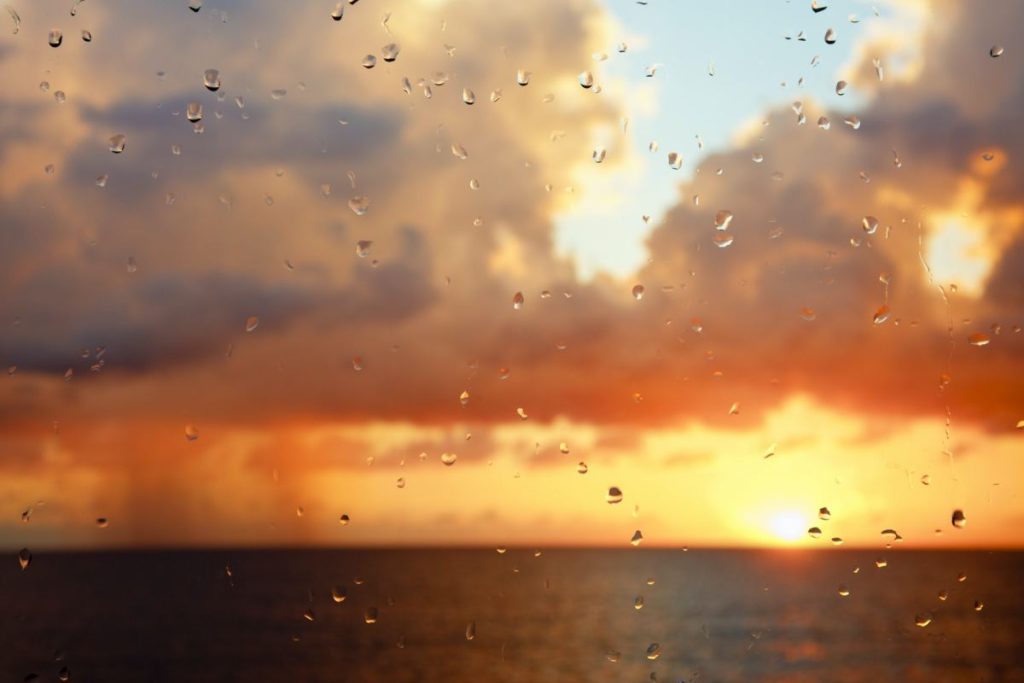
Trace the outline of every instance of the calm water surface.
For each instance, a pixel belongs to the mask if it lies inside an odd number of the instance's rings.
[[[546,550],[537,558],[533,551],[512,549],[504,554],[482,550],[328,551],[230,551],[62,554],[37,553],[27,571],[21,571],[13,552],[0,569],[0,680],[21,681],[31,674],[52,682],[66,666],[73,681],[446,681],[795,681],[1024,681],[1024,553],[823,552]],[[933,619],[927,627],[915,626],[915,615],[926,613]],[[334,586],[348,594],[342,603],[331,599]],[[377,608],[377,623],[364,623],[369,608]],[[652,661],[646,653],[657,642],[660,655]],[[467,640],[469,623],[475,622],[475,638]],[[881,556],[889,566],[874,566]]]

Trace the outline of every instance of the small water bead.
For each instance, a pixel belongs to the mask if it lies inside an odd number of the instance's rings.
[[[524,87],[529,84],[531,76],[530,72],[523,69],[517,69],[516,80],[518,85]]]
[[[466,149],[461,144],[453,143],[450,148],[452,155],[458,159],[463,160],[468,159],[468,153]]]
[[[605,160],[606,156],[606,151],[603,147],[598,147],[593,150],[592,155],[592,159],[595,163],[600,164]]]
[[[334,585],[331,590],[331,597],[334,603],[340,603],[345,601],[347,597],[347,590],[344,586],[338,585]]]
[[[400,489],[402,489],[405,487],[406,483],[405,479],[403,477],[399,477],[396,481],[396,487]]]
[[[57,29],[53,29],[49,31],[48,38],[48,43],[52,48],[56,48],[61,46],[63,38],[61,31]]]
[[[370,253],[371,248],[373,244],[373,241],[367,240],[360,240],[356,242],[355,251],[358,258],[366,258]]]
[[[186,106],[186,117],[191,123],[199,122],[203,117],[203,106],[201,103],[194,101],[189,101]]]
[[[678,170],[682,167],[683,160],[682,156],[676,152],[670,152],[667,157],[669,166],[674,170]]]
[[[451,466],[456,463],[457,458],[457,454],[445,452],[441,454],[440,459],[442,463],[446,466]]]
[[[941,601],[945,602],[948,598],[948,592],[945,590],[940,590],[937,595],[937,598]]]
[[[848,126],[854,130],[858,130],[861,126],[861,122],[858,116],[854,115],[851,115],[844,117],[843,122]]]
[[[810,537],[815,539],[820,537],[822,533],[821,529],[818,527],[810,527],[807,532]]]
[[[476,625],[475,621],[471,621],[467,626],[465,632],[465,637],[467,641],[471,641],[475,639],[476,633]]]
[[[126,268],[128,273],[133,273],[137,272],[138,267],[134,257],[128,257]]]
[[[203,78],[203,84],[206,89],[210,91],[216,91],[220,89],[222,84],[219,71],[216,69],[208,69],[204,71]]]
[[[605,655],[607,660],[612,663],[617,663],[621,657],[621,653],[617,651],[613,650],[608,650]]]
[[[836,94],[840,96],[844,95],[848,84],[846,80],[841,80],[836,83],[835,90]]]
[[[395,43],[390,43],[382,46],[381,51],[384,62],[393,63],[398,57],[400,50],[400,46]]]
[[[981,600],[976,600],[974,603],[973,607],[974,611],[979,612],[981,612],[984,608],[984,604]]]
[[[849,597],[850,593],[849,589],[844,585],[840,585],[838,588],[838,594],[842,597]]]
[[[916,626],[923,628],[929,625],[932,621],[932,615],[927,612],[915,614],[914,622]]]
[[[651,643],[648,647],[646,651],[646,659],[651,660],[657,660],[661,653],[661,648],[660,644],[656,643]]]
[[[81,32],[81,37],[84,42],[88,43],[92,42],[93,37],[91,31],[83,29]]]
[[[517,407],[515,411],[517,416],[524,421],[528,419],[528,415],[525,410],[525,409],[521,407]]]
[[[202,0],[189,0],[188,6],[190,10],[194,12],[194,13],[198,13],[202,7]]]
[[[578,79],[580,86],[585,89],[589,89],[593,87],[594,83],[594,78],[592,72],[588,71],[584,71],[579,74]]]
[[[623,499],[623,492],[617,487],[613,486],[608,489],[606,496],[606,502],[610,504],[616,504],[620,503]]]
[[[720,232],[715,234],[713,241],[716,246],[720,248],[726,248],[733,244],[734,238],[730,233]]]
[[[256,330],[260,323],[260,320],[258,316],[249,316],[246,321],[245,326],[245,332],[250,333]]]
[[[825,33],[824,38],[824,42],[829,45],[835,44],[837,40],[836,31],[832,28],[828,28]]]
[[[125,151],[125,142],[128,138],[122,133],[118,133],[117,135],[111,135],[110,141],[111,145],[111,152],[118,155]]]
[[[634,610],[641,610],[644,606],[644,600],[643,596],[637,596],[634,601]]]
[[[994,59],[1002,56],[1004,52],[1004,48],[999,45],[993,45],[989,51],[989,56]]]
[[[376,56],[367,53],[361,61],[361,65],[366,69],[372,69],[376,64],[377,60]]]
[[[980,347],[989,345],[991,340],[988,334],[979,332],[975,332],[968,336],[967,341],[971,346]]]
[[[470,189],[475,191],[480,189],[480,181],[475,178],[470,178],[469,185]]]
[[[492,91],[490,95],[490,101],[493,103],[499,102],[503,95],[503,91],[499,88]]]
[[[830,510],[826,507],[821,507],[818,512],[819,519],[826,521],[830,519],[831,515]]]
[[[66,100],[66,96],[65,92],[61,90],[54,91],[54,97],[55,101],[59,104],[63,104]]]
[[[18,560],[21,570],[26,570],[30,564],[32,560],[32,555],[28,548],[22,548],[18,553]]]
[[[577,472],[580,474],[586,474],[588,471],[588,467],[586,463],[582,461],[580,461],[577,466]]]
[[[817,124],[821,129],[825,130],[829,130],[831,126],[830,120],[825,116],[820,116],[817,122]]]
[[[475,103],[476,99],[475,93],[471,89],[467,88],[463,88],[462,95],[462,101],[467,105],[472,105]]]
[[[350,522],[350,516],[347,514],[342,514],[339,518],[339,524],[342,526],[347,526]]]
[[[333,9],[330,14],[331,18],[336,22],[341,21],[344,15],[344,2],[338,2]]]
[[[714,220],[714,226],[716,230],[723,231],[728,229],[734,217],[731,211],[723,209],[715,213]]]
[[[375,607],[369,607],[364,610],[363,616],[365,624],[376,624],[378,619],[378,609]]]
[[[875,566],[878,568],[883,568],[887,567],[888,563],[886,562],[888,561],[883,558],[879,558],[875,560]]]
[[[630,540],[631,545],[635,547],[640,545],[644,539],[643,535],[641,530],[636,530],[632,536]]]
[[[199,433],[197,427],[193,424],[187,424],[184,429],[185,438],[189,441],[196,441],[199,437]]]
[[[644,296],[645,292],[645,287],[641,284],[637,284],[631,290],[633,298],[638,301],[642,300]]]
[[[351,211],[358,216],[365,215],[368,210],[370,202],[369,198],[365,196],[356,196],[348,200],[348,205]]]
[[[315,621],[315,614],[311,608],[307,608],[303,614],[303,618],[308,621],[311,622]]]
[[[799,314],[802,319],[809,322],[816,320],[816,313],[814,309],[809,307],[801,307]]]
[[[865,233],[872,235],[876,233],[879,226],[879,222],[877,218],[871,215],[867,215],[862,218],[862,228]]]
[[[522,292],[516,292],[512,300],[513,310],[520,310],[524,307],[525,300],[524,296]]]
[[[55,172],[55,165],[53,164],[48,164],[44,166],[44,172],[46,175],[50,175],[52,176]]]
[[[951,521],[952,525],[956,528],[964,528],[966,525],[966,519],[965,515],[963,511],[959,509],[955,509],[952,513],[951,517]]]

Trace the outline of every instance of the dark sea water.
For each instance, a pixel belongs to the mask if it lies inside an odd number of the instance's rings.
[[[1024,553],[825,552],[546,550],[537,558],[533,551],[512,549],[501,555],[493,550],[235,551],[37,554],[24,572],[13,555],[0,569],[0,681],[23,681],[30,673],[52,682],[66,666],[72,681],[404,681],[460,683],[471,681],[929,681],[1024,681]],[[933,621],[926,627],[915,626],[915,615],[928,612]],[[342,603],[331,599],[335,585],[348,595]],[[377,623],[364,623],[369,608],[377,608]],[[660,657],[647,659],[651,643],[659,644]],[[466,639],[469,623],[475,622],[475,638]]]

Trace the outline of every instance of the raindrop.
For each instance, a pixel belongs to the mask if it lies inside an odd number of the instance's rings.
[[[343,18],[344,14],[344,2],[338,2],[330,14],[331,18],[335,21],[339,21]]]
[[[916,626],[923,628],[929,625],[932,621],[932,615],[927,612],[915,614],[914,622]]]
[[[373,244],[373,241],[367,240],[359,240],[356,244],[355,251],[356,255],[360,258],[365,258],[370,254],[370,250]]]
[[[83,29],[81,32],[82,41],[87,43],[92,42],[92,36],[91,31]]]
[[[246,319],[245,330],[247,332],[252,332],[260,325],[260,320],[258,316],[251,316]]]
[[[827,5],[819,4],[818,0],[812,0],[811,4],[811,8],[814,13],[819,13],[827,9]]]
[[[528,85],[530,81],[531,73],[523,69],[517,69],[516,79],[518,86],[524,86]]]
[[[881,324],[887,321],[890,315],[890,307],[887,305],[883,305],[877,309],[873,316],[873,320],[874,324]]]
[[[867,215],[862,218],[862,227],[865,233],[871,235],[875,234],[879,225],[879,221],[875,216]]]
[[[468,153],[465,148],[461,144],[453,143],[450,148],[452,155],[461,160],[464,160],[468,158]]]
[[[475,639],[476,633],[476,625],[475,621],[471,621],[467,626],[465,632],[465,637],[467,641],[471,641]]]
[[[973,607],[974,611],[978,612],[982,611],[984,607],[984,603],[980,600],[976,600],[974,603]]]
[[[372,69],[376,64],[377,60],[375,56],[371,54],[367,54],[361,61],[361,65],[366,69]]]
[[[112,153],[119,154],[123,152],[125,148],[126,138],[125,134],[115,134],[109,138],[109,148]]]
[[[800,310],[800,317],[804,320],[809,322],[816,320],[816,313],[814,309],[809,307],[802,307]]]
[[[989,49],[989,54],[991,58],[998,58],[1003,55],[1004,51],[1003,47],[999,45],[994,45]]]
[[[651,661],[658,659],[661,653],[661,648],[660,644],[656,643],[651,643],[648,647],[646,651],[646,658]]]
[[[53,29],[49,31],[48,38],[48,43],[51,47],[55,48],[59,47],[62,43],[63,37],[61,31],[57,29]]]
[[[641,284],[636,284],[632,289],[632,295],[634,299],[638,301],[642,300],[644,296],[645,290],[644,286]]]
[[[441,454],[440,459],[443,464],[447,466],[451,466],[455,463],[457,459],[457,455],[454,453],[450,453],[446,452]]]
[[[184,429],[184,433],[188,441],[194,441],[199,438],[199,434],[198,430],[195,425],[191,424],[187,424]]]
[[[347,591],[345,587],[340,585],[334,585],[331,590],[331,596],[332,600],[336,603],[340,603],[345,601],[347,597]]]
[[[825,116],[820,116],[817,122],[817,124],[821,129],[825,130],[829,130],[831,126],[830,120]]]
[[[727,230],[733,218],[733,214],[731,211],[722,209],[715,214],[714,221],[714,225],[717,230],[723,231]]]
[[[220,89],[222,84],[219,71],[216,69],[208,69],[204,71],[203,78],[203,84],[206,89],[210,91],[216,91]]]
[[[137,272],[137,264],[134,257],[128,257],[127,264],[126,268],[128,273],[133,273]]]
[[[350,522],[350,516],[347,514],[342,514],[339,518],[339,524],[342,526],[347,526]]]
[[[203,116],[203,107],[201,103],[194,101],[192,101],[186,104],[186,117],[189,121],[194,123],[200,121]]]
[[[383,46],[381,49],[382,56],[384,61],[390,63],[395,61],[400,51],[400,46],[395,43],[390,43]]]
[[[524,420],[528,419],[528,415],[525,410],[521,407],[517,407],[515,412],[520,419]]]
[[[883,568],[887,567],[887,560],[886,560],[882,558],[879,558],[875,560],[875,566],[878,568]]]
[[[975,332],[968,336],[967,340],[970,345],[978,347],[981,347],[989,345],[991,340],[988,334],[979,332]]]
[[[188,6],[191,11],[198,13],[202,7],[202,0],[190,0]]]
[[[580,86],[585,89],[589,89],[593,87],[594,83],[594,79],[593,74],[589,71],[584,71],[579,74],[578,78]]]
[[[406,483],[405,479],[403,477],[399,477],[396,481],[396,487],[400,489],[402,489],[405,487]]]
[[[19,15],[16,10],[8,5],[6,8],[12,20],[13,24],[12,34],[16,35],[19,33],[21,20]]]
[[[861,126],[861,122],[859,118],[855,115],[850,115],[844,118],[844,123],[854,130],[858,130]]]
[[[592,153],[592,158],[594,162],[600,164],[605,160],[606,156],[606,151],[603,147],[599,147],[594,149]]]
[[[636,530],[632,536],[630,542],[634,547],[639,546],[644,539],[641,530]]]
[[[951,522],[954,527],[959,528],[964,528],[966,524],[966,519],[965,515],[963,511],[959,509],[955,509],[951,516]]]
[[[369,607],[364,610],[363,616],[365,624],[376,624],[378,617],[378,609],[375,607]]]
[[[577,466],[577,472],[580,474],[586,474],[588,471],[588,467],[586,463],[582,461],[580,461]]]
[[[364,196],[356,196],[348,200],[348,205],[352,212],[359,216],[365,215],[370,205],[370,201],[368,197]]]
[[[644,604],[644,600],[643,596],[637,596],[634,601],[634,609],[639,610],[643,608]]]
[[[502,91],[500,88],[492,91],[490,95],[490,102],[494,103],[498,102],[502,97]]]
[[[716,246],[720,248],[725,248],[733,244],[734,238],[730,233],[720,232],[715,234],[713,240]]]
[[[471,89],[467,88],[463,88],[462,94],[462,98],[463,102],[467,105],[472,105],[475,103],[476,99],[475,93]]]
[[[826,507],[821,507],[818,512],[819,519],[826,521],[830,519],[831,515],[830,510]]]
[[[808,535],[812,538],[816,539],[820,537],[822,533],[821,529],[818,527],[812,527],[808,529]]]
[[[32,555],[30,551],[26,548],[22,548],[18,554],[18,560],[20,568],[23,570],[27,569],[32,560]]]
[[[524,296],[522,292],[516,292],[513,298],[512,302],[514,310],[520,310],[523,308],[525,301]]]
[[[676,152],[670,152],[668,155],[668,163],[670,167],[674,170],[680,170],[683,160],[682,156]]]
[[[835,90],[836,94],[840,96],[844,95],[848,84],[845,80],[841,80],[836,83]]]
[[[824,39],[825,43],[830,45],[835,44],[837,39],[836,34],[833,28],[828,28],[825,34]]]
[[[849,589],[844,585],[840,585],[838,588],[838,594],[842,597],[849,597],[850,593]]]
[[[610,504],[617,504],[621,502],[623,498],[623,494],[621,490],[617,487],[609,487],[606,497],[606,502]]]

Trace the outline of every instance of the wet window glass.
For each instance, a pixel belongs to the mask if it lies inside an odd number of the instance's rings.
[[[1024,553],[1024,97],[1023,4],[1009,0],[746,0],[735,2],[656,0],[0,0],[0,680],[329,681],[1024,681]]]

